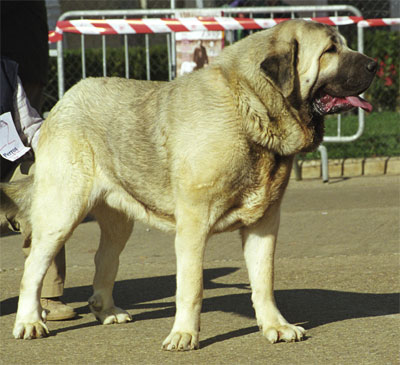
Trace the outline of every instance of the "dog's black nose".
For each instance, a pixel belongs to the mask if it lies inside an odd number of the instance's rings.
[[[377,62],[372,60],[368,62],[366,67],[369,72],[374,73],[377,71]]]

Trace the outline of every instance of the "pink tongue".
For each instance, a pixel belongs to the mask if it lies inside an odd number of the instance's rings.
[[[349,103],[356,107],[359,107],[365,110],[366,111],[371,112],[373,108],[372,109],[372,105],[362,98],[357,96],[352,96],[344,98],[349,102]]]
[[[358,96],[350,96],[342,98],[337,97],[333,97],[331,101],[327,105],[330,110],[333,106],[337,106],[350,105],[354,107],[359,107],[369,112],[373,111],[372,110],[372,105],[369,103],[364,99]]]

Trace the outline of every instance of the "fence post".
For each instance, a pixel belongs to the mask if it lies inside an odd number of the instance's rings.
[[[57,44],[57,64],[58,84],[58,98],[61,99],[61,98],[64,94],[64,70],[63,49],[63,40],[60,40]]]
[[[324,183],[329,181],[328,161],[328,157],[327,148],[323,145],[322,144],[318,147],[318,151],[319,151],[321,155],[322,169],[322,179]]]

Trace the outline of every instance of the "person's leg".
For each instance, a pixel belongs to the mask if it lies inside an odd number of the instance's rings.
[[[41,306],[47,311],[47,315],[46,319],[50,321],[56,321],[70,319],[74,318],[77,315],[73,308],[65,304],[60,298],[63,294],[66,271],[65,258],[65,247],[63,247],[51,263],[49,268],[44,278],[41,294]],[[25,240],[23,250],[25,257],[28,257],[30,251],[30,239],[29,237]]]
[[[65,278],[66,273],[65,264],[65,247],[63,247],[52,262],[48,270],[44,279],[42,288],[41,297],[44,298],[52,298],[61,297],[63,294]]]

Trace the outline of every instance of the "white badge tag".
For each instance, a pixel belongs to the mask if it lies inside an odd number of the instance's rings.
[[[12,117],[11,112],[8,112],[0,115],[0,153],[2,157],[10,161],[14,161],[22,156],[31,149],[30,147],[26,147],[22,142],[15,127]]]

